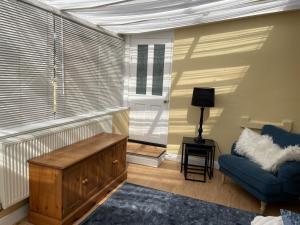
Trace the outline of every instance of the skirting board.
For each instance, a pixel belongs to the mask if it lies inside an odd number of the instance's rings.
[[[168,152],[165,156],[165,159],[168,160],[174,161],[181,162],[181,155],[169,153]],[[198,157],[190,156],[189,157],[189,161],[191,164],[200,165],[204,165],[204,160]],[[214,161],[214,167],[215,169],[219,169],[219,166],[218,161]]]
[[[0,219],[0,225],[13,225],[19,222],[27,216],[28,212],[28,204],[27,204],[23,206],[9,214],[1,218]]]
[[[163,154],[159,157],[158,158],[142,156],[139,155],[127,154],[127,162],[137,164],[153,167],[159,167],[161,163],[164,159],[165,158],[165,154]]]

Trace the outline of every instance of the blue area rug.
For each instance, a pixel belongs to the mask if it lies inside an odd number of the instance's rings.
[[[250,225],[251,222],[256,215],[256,214],[237,209],[227,207],[202,201],[187,197],[140,186],[132,184],[126,183],[121,187],[104,203],[100,206],[85,220],[80,225]]]

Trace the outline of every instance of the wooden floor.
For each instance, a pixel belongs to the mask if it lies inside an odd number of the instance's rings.
[[[215,170],[213,179],[205,183],[186,181],[180,171],[180,164],[173,161],[164,161],[159,168],[153,168],[131,164],[128,168],[128,182],[165,191],[187,196],[198,199],[223,205],[230,207],[237,208],[249,211],[259,212],[260,202],[251,195],[245,191],[238,185],[233,182],[227,177],[224,184],[222,184],[221,173],[217,170]],[[280,215],[279,210],[282,208],[289,209],[300,213],[300,200],[294,203],[282,204],[273,204],[267,206],[266,215]]]
[[[164,161],[160,167],[161,168],[154,168],[133,164],[129,164],[128,169],[128,182],[165,191],[175,193],[210,202],[254,212],[259,212],[260,203],[253,197],[228,178],[225,180],[225,184],[222,184],[221,177],[221,173],[215,169],[215,177],[211,180],[205,183],[189,181],[184,180],[183,176],[179,171],[180,164],[173,161]],[[282,204],[273,204],[268,206],[266,212],[267,215],[279,215],[279,210],[282,208],[289,209],[300,213],[300,202],[294,202],[296,203]],[[29,225],[29,222],[24,221],[19,225]]]

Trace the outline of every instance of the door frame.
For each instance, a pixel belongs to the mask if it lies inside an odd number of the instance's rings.
[[[169,30],[171,31],[154,32],[139,34],[126,35],[125,38],[125,66],[124,89],[124,95],[123,103],[124,101],[124,106],[129,107],[129,111],[130,110],[129,103],[129,91],[130,87],[129,86],[131,66],[131,46],[136,43],[140,41],[138,40],[144,41],[149,40],[149,44],[153,42],[153,39],[157,40],[161,40],[170,43],[170,52],[171,50],[170,59],[170,69],[169,67],[170,78],[168,86],[169,88],[169,92],[167,95],[168,104],[167,111],[167,117],[168,121],[166,138],[166,146],[168,142],[169,128],[169,122],[170,102],[170,98],[172,83],[173,56],[174,44],[174,30]],[[153,143],[145,141],[133,140],[134,141],[142,143],[146,143],[156,145],[158,145],[165,146],[157,143]],[[130,125],[130,117],[129,119],[129,127]]]

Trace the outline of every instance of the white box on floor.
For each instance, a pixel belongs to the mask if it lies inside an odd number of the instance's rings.
[[[165,152],[158,157],[153,157],[141,155],[139,155],[127,153],[127,162],[132,163],[148,166],[153,167],[159,167],[162,161],[164,160],[165,156]]]

